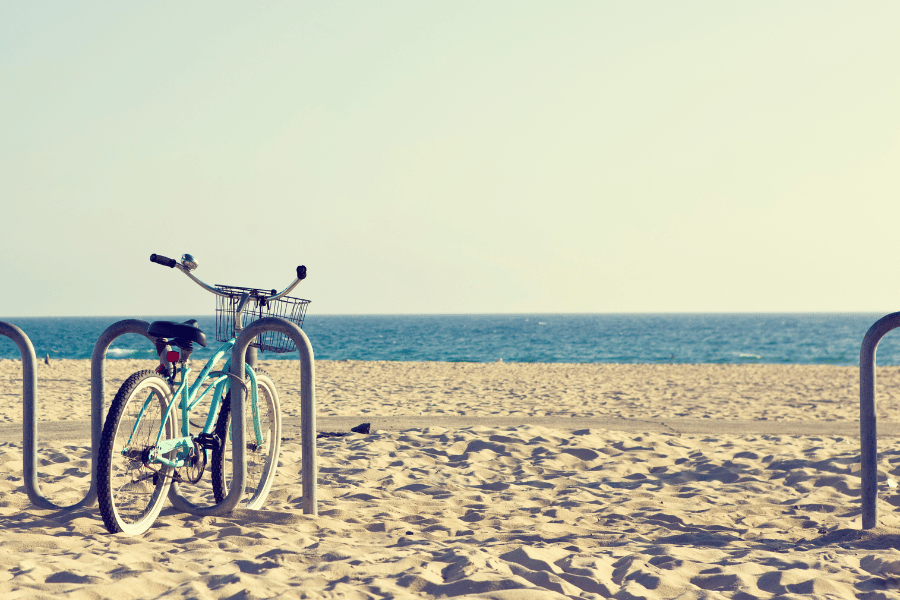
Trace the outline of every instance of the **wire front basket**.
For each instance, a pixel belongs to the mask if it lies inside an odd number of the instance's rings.
[[[264,317],[281,317],[297,325],[302,328],[309,300],[294,298],[285,296],[274,301],[269,301],[268,298],[277,294],[277,290],[266,290],[220,285],[215,285],[219,291],[228,294],[228,296],[217,296],[216,321],[216,337],[219,342],[226,342],[236,337],[235,324],[235,317],[241,297],[245,292],[249,292],[250,298],[241,314],[241,326],[245,327],[254,321]],[[264,351],[283,353],[294,351],[296,347],[292,339],[281,332],[267,331],[256,337],[250,345]]]

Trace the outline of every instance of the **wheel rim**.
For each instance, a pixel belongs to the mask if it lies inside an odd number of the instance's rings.
[[[277,420],[276,398],[267,385],[260,381],[258,387],[258,406],[260,414],[260,436],[263,443],[258,443],[253,421],[252,408],[248,405],[245,409],[246,462],[247,474],[245,493],[240,504],[244,508],[258,509],[265,500],[270,489],[276,466],[277,456],[280,445],[280,435]],[[228,423],[228,437],[223,440],[225,457],[224,474],[226,492],[230,488],[233,474],[231,424],[233,415],[229,414]]]
[[[168,489],[170,468],[158,464],[150,464],[148,459],[155,444],[166,408],[168,391],[162,383],[152,380],[143,381],[132,393],[118,420],[110,458],[110,483],[111,497],[116,518],[123,531],[127,532],[142,528],[148,522],[154,520],[162,504],[160,497]],[[169,419],[164,437],[172,437],[174,433],[173,419]],[[152,398],[142,416],[141,409],[152,393]]]

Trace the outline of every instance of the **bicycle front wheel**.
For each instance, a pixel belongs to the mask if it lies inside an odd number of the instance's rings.
[[[153,462],[151,457],[167,408],[172,400],[172,393],[168,382],[155,371],[136,372],[123,383],[111,405],[101,436],[97,470],[98,478],[97,489],[101,516],[109,532],[138,535],[147,531],[162,510],[171,482],[171,467]],[[162,440],[175,437],[177,428],[174,414],[165,424]]]
[[[281,419],[280,404],[274,383],[266,372],[258,370],[256,374],[258,389],[258,401],[255,411],[248,401],[245,407],[245,430],[247,481],[244,495],[239,505],[241,508],[258,509],[264,504],[274,480],[280,451],[281,433]],[[211,473],[215,500],[220,503],[227,494],[233,474],[230,399],[230,391],[224,399],[217,421],[215,431],[221,443],[213,452]],[[258,436],[254,423],[254,413],[260,426]],[[251,396],[245,393],[245,402]]]

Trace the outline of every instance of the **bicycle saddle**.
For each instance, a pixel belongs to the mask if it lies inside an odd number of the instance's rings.
[[[203,347],[207,346],[206,336],[203,331],[199,328],[198,323],[195,319],[191,319],[183,323],[179,323],[167,321],[155,321],[151,323],[148,329],[148,334],[153,337],[170,339],[174,339],[175,343],[180,346],[179,341],[196,343]]]

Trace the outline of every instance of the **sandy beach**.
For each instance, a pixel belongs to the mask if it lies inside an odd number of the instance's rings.
[[[22,448],[19,436],[0,442],[0,517],[3,521],[0,590],[4,598],[271,598],[473,597],[503,599],[550,598],[773,598],[777,597],[900,598],[899,453],[889,436],[879,445],[879,528],[860,532],[859,439],[853,435],[793,435],[729,432],[728,422],[831,422],[837,427],[858,420],[858,369],[851,367],[771,365],[617,365],[425,363],[319,361],[316,366],[318,415],[372,421],[380,417],[415,417],[417,425],[318,440],[319,517],[304,516],[301,511],[299,434],[286,433],[277,477],[265,509],[201,519],[167,508],[146,536],[128,537],[107,534],[96,508],[63,514],[31,507],[22,487]],[[59,361],[40,366],[38,377],[39,418],[44,422],[89,420],[89,361]],[[41,439],[40,476],[45,494],[61,505],[79,500],[87,488],[90,463],[89,440]],[[595,417],[642,419],[705,419],[724,424],[716,435],[592,428],[579,425]],[[22,423],[20,363],[0,360],[0,425]],[[299,417],[298,366],[292,361],[261,361],[278,386],[286,419]],[[878,369],[878,418],[897,421],[900,368]],[[122,359],[107,363],[108,391],[111,396],[128,374],[152,364]],[[472,418],[517,417],[518,426],[450,425],[454,416]],[[527,418],[564,417],[557,428],[528,423]],[[431,415],[439,425],[421,425]]]

